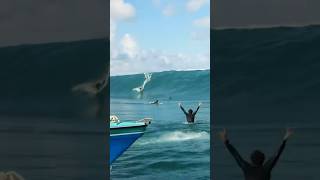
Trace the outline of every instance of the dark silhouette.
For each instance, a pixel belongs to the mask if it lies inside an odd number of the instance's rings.
[[[159,100],[156,100],[152,102],[149,104],[154,104],[159,105]]]
[[[189,111],[187,113],[183,107],[182,106],[180,102],[179,105],[179,106],[186,116],[187,122],[190,123],[194,123],[196,113],[197,113],[201,105],[201,103],[199,103],[199,104],[195,112],[194,113],[192,109],[187,110]]]
[[[100,92],[102,88],[103,89],[107,84],[107,77],[99,81],[97,81],[95,85],[97,93],[98,92]]]
[[[72,88],[72,92],[76,93],[80,95],[84,95],[83,94],[88,96],[92,99],[96,100],[96,116],[99,117],[106,117],[107,101],[109,93],[109,86],[108,88],[109,82],[109,69],[110,68],[106,67],[105,71],[101,73],[100,77],[95,80],[93,80],[89,82],[82,83],[77,85]]]
[[[227,133],[226,130],[220,133],[220,137],[224,143],[229,152],[230,152],[242,170],[244,174],[245,178],[245,180],[270,180],[271,176],[271,172],[274,167],[276,164],[285,147],[287,139],[291,136],[292,132],[290,129],[287,129],[286,133],[284,137],[281,145],[277,152],[270,158],[265,162],[265,154],[258,150],[253,151],[251,155],[251,163],[250,163],[243,159],[236,149],[231,145],[227,137]]]

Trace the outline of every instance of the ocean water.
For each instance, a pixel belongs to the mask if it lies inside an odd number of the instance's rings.
[[[106,174],[107,127],[106,118],[106,110],[108,106],[108,93],[107,88],[94,96],[80,91],[73,91],[73,87],[84,87],[100,78],[105,72],[108,42],[104,40],[89,40],[85,41],[16,46],[0,48],[0,80],[1,84],[0,93],[0,140],[1,144],[0,153],[0,171],[15,171],[27,179],[37,180],[52,179],[66,180],[75,179],[106,179]]]
[[[214,78],[212,79],[215,83],[213,91],[214,100],[213,105],[213,132],[214,136],[213,143],[214,168],[212,172],[215,179],[223,179],[234,180],[243,179],[242,172],[234,160],[217,137],[217,132],[224,127],[228,129],[230,141],[247,160],[252,150],[259,149],[265,152],[268,158],[276,151],[280,144],[286,127],[294,128],[294,134],[288,142],[283,154],[273,171],[272,176],[273,180],[287,179],[294,180],[306,179],[311,180],[319,179],[320,145],[320,115],[319,111],[320,99],[320,55],[318,50],[320,43],[320,26],[309,26],[307,27],[287,28],[247,29],[214,30],[212,39],[213,47],[212,52],[214,60]]]
[[[203,71],[172,71],[156,73],[152,74],[152,80],[145,87],[144,93],[140,96],[131,89],[143,83],[144,74],[111,77],[110,92],[111,96],[110,113],[118,116],[123,120],[138,120],[145,117],[152,117],[152,122],[148,127],[144,135],[139,139],[121,156],[112,164],[111,175],[111,179],[135,179],[139,180],[160,179],[197,179],[202,180],[210,178],[210,83],[210,70]],[[187,124],[185,116],[178,106],[178,102],[182,102],[184,107],[195,109],[200,101],[202,105],[197,114],[195,124]],[[151,105],[149,102],[159,98],[161,105]]]

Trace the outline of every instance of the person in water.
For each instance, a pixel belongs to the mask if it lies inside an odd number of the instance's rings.
[[[159,100],[158,99],[154,101],[149,104],[157,104],[158,105],[159,104]]]
[[[187,122],[190,123],[194,123],[196,113],[197,113],[201,105],[201,103],[199,103],[199,104],[195,112],[194,113],[192,109],[187,110],[189,111],[187,113],[184,108],[183,108],[181,103],[179,103],[179,106],[186,116]]]
[[[286,133],[284,137],[281,145],[277,152],[270,158],[266,161],[265,162],[265,157],[264,153],[258,150],[253,151],[250,158],[251,158],[251,162],[247,162],[247,161],[243,159],[236,149],[231,145],[229,139],[228,139],[226,130],[224,128],[224,131],[219,134],[221,139],[225,145],[228,150],[232,155],[242,170],[244,174],[245,180],[270,180],[271,176],[271,172],[274,167],[276,164],[285,147],[286,143],[288,139],[292,134],[293,133],[291,129],[287,129]]]

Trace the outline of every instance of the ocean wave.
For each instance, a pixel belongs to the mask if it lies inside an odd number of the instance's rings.
[[[5,47],[0,48],[0,79],[1,83],[0,96],[0,114],[11,116],[59,116],[66,117],[83,116],[83,112],[90,108],[101,109],[106,110],[106,103],[104,100],[108,94],[107,89],[100,93],[104,95],[97,95],[96,84],[100,82],[101,78],[105,72],[107,62],[106,57],[108,57],[107,50],[108,42],[102,39],[59,43],[54,43]],[[105,82],[98,87],[105,87]],[[97,90],[100,92],[101,88]]]
[[[309,26],[307,27],[298,27],[294,28],[282,27],[262,29],[240,29],[218,30],[213,30],[214,38],[212,38],[214,63],[214,69],[215,73],[213,79],[215,84],[213,89],[215,114],[215,119],[223,119],[224,123],[229,121],[232,122],[268,122],[272,119],[282,123],[291,122],[298,122],[308,119],[317,119],[318,115],[315,108],[320,100],[320,70],[320,55],[318,51],[320,40],[320,26]],[[217,120],[218,124],[223,122]]]
[[[173,100],[182,99],[186,100],[201,99],[210,99],[210,70],[197,70],[195,71],[175,71],[157,72],[152,74],[152,77],[150,82],[146,84],[143,94],[132,91],[132,89],[142,84],[144,78],[143,74],[130,75],[118,76],[112,76],[110,81],[110,97],[113,98],[142,99],[140,98],[148,99],[152,99],[156,98],[162,100]]]

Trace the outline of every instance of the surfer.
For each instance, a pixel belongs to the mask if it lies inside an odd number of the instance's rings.
[[[139,93],[143,93],[145,85],[149,82],[151,81],[152,74],[150,73],[144,73],[145,77],[143,84],[141,86],[131,89],[134,91],[138,92]]]
[[[156,101],[150,102],[150,104],[154,104],[159,105],[159,100],[158,99],[154,100]]]
[[[245,180],[270,180],[271,176],[271,172],[277,162],[285,147],[286,143],[288,139],[292,134],[293,133],[291,129],[287,129],[281,145],[277,152],[270,158],[265,162],[265,154],[258,150],[253,151],[251,155],[251,163],[244,160],[235,148],[231,145],[227,136],[227,133],[225,129],[219,134],[221,139],[224,143],[229,152],[230,152],[242,170],[244,174],[245,178]]]
[[[189,111],[187,113],[184,108],[183,108],[181,103],[179,103],[179,106],[186,116],[187,122],[190,123],[194,123],[196,113],[197,113],[201,105],[201,103],[199,103],[199,104],[195,112],[194,113],[192,109],[187,110]]]

